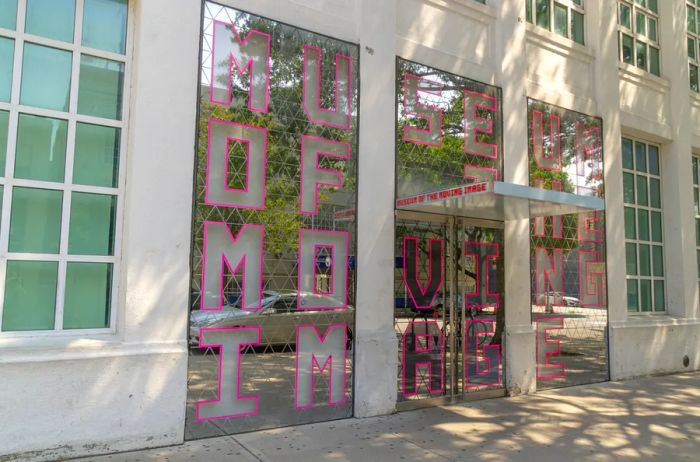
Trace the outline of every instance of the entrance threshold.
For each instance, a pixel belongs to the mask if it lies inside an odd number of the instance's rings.
[[[396,201],[396,209],[400,210],[497,221],[504,221],[547,216],[554,216],[604,210],[605,204],[602,198],[591,196],[584,196],[510,183],[496,181],[488,182],[472,183],[450,188],[403,198]]]

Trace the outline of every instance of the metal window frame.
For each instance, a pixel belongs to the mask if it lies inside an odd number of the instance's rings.
[[[50,336],[82,337],[95,334],[115,334],[118,320],[120,293],[122,241],[126,177],[131,65],[132,65],[133,29],[136,2],[129,2],[127,8],[127,29],[125,55],[82,46],[83,13],[85,0],[76,0],[73,42],[64,42],[24,32],[27,0],[18,0],[16,30],[0,28],[0,37],[14,39],[14,57],[10,103],[0,102],[0,111],[9,112],[8,139],[5,176],[0,178],[0,185],[4,187],[0,227],[0,338]],[[2,331],[2,319],[5,295],[5,278],[8,260],[19,261],[46,261],[58,263],[54,328],[50,330]],[[63,192],[59,254],[50,254],[9,252],[9,239],[12,191],[16,187],[27,187],[59,191]],[[68,121],[65,167],[65,181],[61,183],[36,180],[14,179],[14,173],[19,113]],[[26,42],[71,52],[72,58],[69,110],[65,112],[28,106],[20,104],[23,53]],[[63,323],[67,266],[69,262],[112,263],[109,323],[107,328],[64,329]],[[68,238],[70,222],[71,198],[73,192],[92,193],[115,196],[117,200],[115,222],[113,256],[68,255]],[[120,129],[119,148],[118,183],[116,188],[72,184],[77,122],[116,128]],[[77,109],[81,58],[82,54],[122,63],[124,67],[121,121],[78,114]]]
[[[622,172],[632,174],[634,178],[635,194],[634,204],[624,202],[622,207],[635,209],[635,239],[625,238],[625,247],[628,243],[636,245],[637,275],[627,275],[625,270],[625,281],[632,280],[638,282],[642,280],[649,280],[651,284],[651,311],[643,311],[640,299],[636,311],[630,311],[628,302],[627,313],[632,315],[667,314],[667,300],[666,273],[667,269],[663,227],[661,241],[657,242],[651,240],[651,224],[650,227],[650,240],[639,240],[637,211],[641,209],[649,212],[649,219],[651,223],[651,212],[657,212],[661,214],[661,222],[663,226],[663,200],[662,185],[661,146],[635,138],[623,135],[622,139],[630,140],[633,144],[632,151],[634,162],[634,169],[622,168]],[[638,190],[636,180],[637,175],[645,178],[648,185],[650,179],[658,179],[661,204],[661,208],[652,207],[650,197],[647,206],[638,204]],[[655,175],[648,172],[643,172],[636,169],[636,147],[639,143],[643,146],[648,167],[649,151],[649,145],[656,147],[659,153],[659,175]],[[640,244],[650,246],[650,276],[643,276],[639,274],[640,253],[639,248]],[[655,276],[653,270],[653,249],[656,245],[662,247],[664,276]],[[664,310],[656,310],[654,306],[655,301],[654,294],[654,281],[662,281],[664,288]],[[627,287],[625,293],[627,299]]]
[[[659,13],[639,4],[635,1],[629,0],[618,0],[617,11],[618,21],[617,19],[618,39],[618,58],[620,62],[624,62],[622,51],[622,34],[632,37],[633,43],[633,50],[632,65],[653,75],[650,70],[650,54],[649,49],[652,47],[659,51],[659,77],[662,73],[661,52],[661,44],[659,38]],[[638,12],[643,14],[645,18],[645,30],[648,34],[649,19],[655,19],[657,26],[657,39],[653,40],[646,36],[637,32],[636,23],[636,17]],[[647,52],[646,64],[645,68],[637,67],[636,58],[637,54],[636,50],[638,41],[646,46]],[[624,26],[620,23],[620,13],[621,5],[627,6],[630,10],[631,28]]]

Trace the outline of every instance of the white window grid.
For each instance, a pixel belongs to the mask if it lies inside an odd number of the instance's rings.
[[[661,73],[661,62],[660,55],[661,51],[659,39],[659,14],[648,8],[648,0],[637,0],[631,1],[619,0],[617,13],[618,17],[618,50],[620,62],[625,62],[623,54],[623,35],[632,37],[632,52],[631,63],[627,63],[651,73],[651,48],[657,49],[659,55],[658,72],[659,77]],[[646,49],[646,59],[644,68],[637,65],[637,46],[638,42],[644,44]],[[622,24],[622,8],[629,8],[630,14],[630,28]],[[638,20],[638,16],[641,16],[644,26],[644,33],[639,33]],[[656,36],[655,39],[649,37],[652,26],[653,22]],[[659,3],[665,0],[658,0]]]
[[[693,14],[695,17],[696,30],[694,31],[688,29],[687,32],[687,49],[689,64],[689,71],[690,87],[692,91],[700,92],[699,71],[700,58],[699,54],[700,40],[700,36],[698,26],[700,19],[700,1],[696,0],[687,0],[686,5],[686,16],[687,24],[689,15]]]
[[[638,311],[627,311],[631,314],[662,314],[666,312],[666,303],[667,297],[665,281],[666,268],[665,259],[665,249],[662,228],[662,237],[660,242],[653,241],[651,227],[651,212],[657,212],[661,214],[661,221],[663,225],[663,209],[651,206],[649,179],[659,179],[659,193],[661,197],[661,207],[663,207],[663,203],[661,171],[661,165],[659,165],[659,175],[648,173],[648,150],[650,143],[627,137],[624,138],[633,142],[632,154],[635,165],[634,169],[623,168],[623,173],[633,174],[635,179],[634,184],[635,194],[634,203],[624,202],[624,208],[634,209],[635,215],[635,239],[625,238],[625,244],[635,244],[636,251],[637,275],[626,275],[626,280],[635,280],[638,285]],[[638,212],[641,208],[649,213],[649,240],[639,240],[638,218]],[[653,246],[662,247],[664,276],[655,276],[653,265]],[[641,262],[640,255],[640,245],[649,245],[650,259],[650,275],[640,275]],[[651,290],[650,307],[645,311],[641,301],[641,292],[639,284],[641,280],[650,280]],[[636,179],[637,175],[644,177],[647,183],[648,206],[638,205],[639,192]],[[636,145],[644,145],[645,155],[647,163],[647,173],[636,169]],[[664,294],[664,310],[655,310],[655,281],[662,281]],[[660,146],[652,145],[658,149],[659,157],[659,164],[661,163],[660,155],[661,151]]]
[[[15,30],[0,28],[0,37],[14,39],[14,56],[10,104],[0,101],[0,111],[9,111],[8,134],[6,155],[5,176],[0,178],[0,183],[3,187],[2,208],[0,226],[0,337],[67,336],[115,333],[119,307],[120,267],[126,176],[126,163],[127,131],[129,116],[130,65],[132,44],[133,2],[128,2],[127,31],[125,55],[88,47],[82,45],[83,10],[84,0],[76,0],[73,42],[65,42],[24,32],[27,0],[18,0],[16,26]],[[2,323],[5,294],[7,261],[35,261],[58,262],[54,330],[2,331]],[[59,254],[9,252],[9,241],[12,192],[15,187],[25,187],[61,191],[63,196],[59,248]],[[14,178],[15,155],[19,114],[23,114],[60,119],[68,122],[64,183]],[[68,112],[29,106],[20,104],[20,94],[24,43],[30,43],[72,52],[69,104]],[[112,265],[109,323],[107,328],[73,329],[63,329],[63,322],[67,266],[69,262],[108,263]],[[92,193],[115,196],[117,202],[112,256],[78,255],[68,255],[68,245],[72,192]],[[77,123],[83,123],[118,128],[120,132],[119,147],[118,182],[117,188],[72,184],[76,133]],[[77,110],[81,55],[87,55],[119,62],[125,66],[122,84],[121,119],[117,120],[79,114]]]
[[[549,13],[549,18],[548,22],[549,26],[547,29],[559,35],[561,35],[554,31],[555,13],[555,6],[566,8],[567,12],[567,29],[565,37],[574,40],[573,21],[573,11],[579,13],[585,17],[584,0],[546,0],[549,5],[548,9]],[[537,25],[536,8],[540,0],[526,0],[527,4],[527,11],[529,12],[527,20],[533,24]],[[586,44],[585,22],[584,25],[584,32],[583,43]]]

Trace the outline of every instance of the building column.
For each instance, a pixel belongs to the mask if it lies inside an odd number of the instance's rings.
[[[530,274],[530,218],[508,219],[508,215],[517,216],[529,216],[528,205],[512,205],[523,210],[506,210],[506,217],[504,237],[505,273],[505,302],[503,307],[506,311],[505,350],[506,389],[509,395],[534,392],[536,388],[536,362],[535,333],[531,323]],[[501,14],[496,26],[496,35],[495,57],[502,57],[496,67],[498,74],[498,84],[503,90],[502,114],[506,141],[504,145],[504,181],[525,185],[529,184],[526,89],[527,67],[525,51],[525,35],[526,31],[525,4],[522,0],[500,0],[500,5],[495,5]]]
[[[360,40],[360,71],[361,93],[360,100],[358,202],[357,220],[358,240],[354,378],[355,417],[365,417],[390,413],[395,410],[397,391],[398,344],[394,328],[394,208],[395,184],[395,59],[394,46],[396,23],[396,0],[359,0],[357,18]]]

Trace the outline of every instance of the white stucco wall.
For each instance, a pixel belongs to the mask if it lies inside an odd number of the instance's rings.
[[[612,379],[700,368],[700,323],[692,205],[691,150],[700,151],[700,98],[689,94],[684,46],[672,46],[676,37],[684,37],[684,22],[669,19],[684,14],[684,0],[661,1],[662,78],[654,78],[618,62],[616,18],[599,2],[586,2],[587,46],[580,46],[525,22],[522,0],[488,0],[486,6],[469,0],[257,0],[225,0],[225,4],[360,45],[361,86],[358,209],[358,279],[355,362],[355,414],[359,417],[389,413],[395,409],[397,346],[393,323],[393,279],[394,103],[395,55],[503,88],[505,180],[527,184],[527,96],[604,118],[611,368]],[[1,427],[0,460],[5,457],[52,459],[177,443],[183,439],[187,367],[186,331],[189,296],[189,260],[201,2],[192,0],[148,0],[131,0],[132,22],[131,83],[122,264],[116,333],[89,338],[73,336],[32,338],[0,336]],[[668,313],[660,316],[630,316],[626,310],[620,138],[623,134],[662,144]],[[511,395],[535,391],[535,338],[530,321],[529,221],[525,220],[506,225],[506,384]]]

